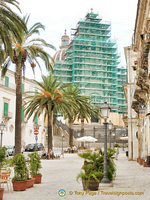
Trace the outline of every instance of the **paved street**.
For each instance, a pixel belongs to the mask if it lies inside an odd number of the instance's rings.
[[[76,154],[65,154],[65,158],[61,158],[60,160],[42,160],[42,165],[43,167],[41,171],[43,175],[42,184],[38,184],[34,185],[34,187],[21,192],[8,192],[5,187],[4,200],[58,200],[62,199],[69,200],[92,200],[90,199],[99,200],[150,200],[150,168],[145,168],[141,166],[134,161],[127,161],[125,156],[125,152],[121,151],[118,158],[115,162],[117,167],[117,174],[115,179],[113,183],[113,187],[100,187],[98,192],[93,192],[86,194],[86,192],[83,192],[82,185],[76,181],[76,175],[78,174],[83,163],[83,159],[79,158]],[[66,195],[64,197],[60,197],[57,192],[61,189],[63,189],[66,191]]]

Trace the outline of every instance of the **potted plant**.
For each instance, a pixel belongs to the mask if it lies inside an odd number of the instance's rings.
[[[98,190],[99,185],[101,178],[102,180],[103,174],[103,168],[101,163],[103,163],[103,155],[99,153],[93,152],[95,153],[89,152],[85,152],[87,153],[82,153],[78,154],[80,157],[85,159],[84,161],[84,165],[82,166],[81,171],[77,176],[77,182],[80,178],[82,180],[83,188],[83,190],[88,190],[86,189],[93,191]]]
[[[1,170],[3,167],[5,159],[6,152],[6,148],[4,147],[3,146],[0,150],[0,173],[1,171]],[[1,188],[1,183],[0,186],[0,200],[4,200],[3,199],[4,188]]]
[[[30,172],[33,178],[35,178],[35,179],[34,183],[37,184],[41,183],[42,176],[41,173],[39,173],[40,168],[42,168],[41,163],[40,155],[36,152],[34,152],[29,154],[28,155],[29,159],[30,157],[29,162],[29,166]]]
[[[98,190],[99,184],[102,178],[103,178],[104,170],[103,168],[104,164],[104,154],[102,150],[100,148],[99,152],[95,152],[93,153],[89,152],[78,154],[80,157],[85,159],[84,161],[84,165],[82,166],[81,171],[77,176],[77,182],[80,178],[82,180],[83,188],[84,190],[88,190],[86,189],[93,191]],[[115,165],[113,159],[114,158],[113,156],[115,152],[113,149],[108,149],[107,156],[108,177],[109,178],[111,182],[113,180],[115,173]]]
[[[12,180],[13,188],[14,191],[22,191],[26,190],[27,186],[27,182],[26,181],[28,178],[28,171],[26,163],[25,157],[21,152],[20,154],[16,154],[12,159],[11,163],[14,167],[14,176]]]

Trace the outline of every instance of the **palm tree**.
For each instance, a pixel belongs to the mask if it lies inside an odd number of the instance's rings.
[[[84,104],[81,105],[77,111],[78,120],[81,120],[81,137],[85,136],[84,135],[84,121],[86,120],[88,122],[92,115],[96,116],[98,114],[97,111],[96,107],[93,105],[92,104],[90,100],[91,99],[87,97],[86,99],[85,97]]]
[[[22,71],[25,72],[25,64],[27,60],[30,64],[34,74],[34,70],[37,64],[40,68],[41,69],[39,61],[39,58],[44,61],[46,68],[46,69],[50,70],[51,68],[50,59],[51,59],[50,55],[42,48],[46,47],[50,48],[55,49],[52,45],[49,44],[44,40],[40,38],[33,38],[34,34],[38,34],[40,33],[40,29],[44,29],[44,26],[40,23],[36,23],[28,29],[27,32],[20,30],[21,42],[20,42],[15,38],[13,38],[13,57],[7,57],[2,67],[2,75],[4,76],[8,68],[10,63],[13,62],[15,65],[15,70],[16,90],[16,106],[15,127],[15,152],[16,154],[21,152],[21,122],[22,102]],[[29,17],[24,17],[23,20],[27,27]]]
[[[92,104],[90,98],[86,97],[88,98],[85,98],[83,106],[82,104],[77,111],[77,119],[80,120],[81,120],[81,137],[85,136],[84,135],[84,125],[85,119],[88,123],[89,119],[91,119],[91,116],[95,116],[98,117],[99,110]],[[84,147],[84,142],[83,143],[82,141],[81,146]]]
[[[15,0],[0,0],[0,64],[2,64],[4,58],[8,55],[12,56],[12,36],[18,40],[19,42],[21,41],[20,30],[26,30],[26,27],[24,23],[20,17],[15,13],[10,8],[9,6],[13,6],[19,10],[20,11],[19,7],[18,6],[18,2]],[[6,51],[3,51],[4,50]]]
[[[33,113],[35,113],[34,116],[33,121],[36,115],[40,116],[43,112],[45,113],[44,116],[45,119],[48,119],[48,153],[50,149],[53,149],[53,114],[56,113],[60,112],[64,113],[67,109],[68,110],[69,105],[71,106],[68,98],[63,94],[63,90],[66,86],[67,85],[63,85],[62,82],[59,81],[59,78],[54,78],[54,77],[51,73],[48,77],[44,76],[42,76],[42,78],[43,82],[41,82],[35,81],[39,87],[40,89],[40,93],[39,91],[37,95],[31,94],[33,95],[29,95],[25,98],[27,101],[27,103],[25,105],[25,114],[29,120]],[[70,95],[66,96],[69,97],[69,96]]]
[[[64,113],[66,119],[67,117],[69,124],[69,131],[70,129],[69,136],[69,144],[71,148],[73,145],[73,122],[77,119],[81,119],[82,121],[81,125],[84,121],[85,118],[87,121],[93,111],[93,107],[90,102],[90,98],[85,96],[80,95],[80,91],[78,86],[76,86],[70,85],[69,87],[65,88],[65,96],[70,95],[70,97],[72,101],[72,106],[69,110],[70,112],[68,113],[69,112]],[[82,133],[83,135],[83,130]],[[70,114],[71,113],[71,116]]]

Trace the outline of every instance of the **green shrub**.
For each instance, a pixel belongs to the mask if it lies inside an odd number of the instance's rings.
[[[115,145],[114,143],[114,147],[116,147],[120,148],[120,145],[116,143]]]
[[[87,152],[78,154],[80,157],[85,159],[84,164],[81,169],[81,171],[77,176],[77,182],[81,177],[81,179],[84,178],[88,180],[88,183],[92,177],[93,178],[96,179],[94,180],[101,182],[99,181],[103,178],[104,172],[104,153],[100,148],[99,152],[93,152],[95,153]],[[114,158],[115,150],[113,149],[109,149],[108,147],[107,156],[107,161],[108,177],[110,181],[112,181],[115,175],[116,167],[115,169],[115,164],[113,160]]]
[[[3,166],[5,161],[6,149],[7,148],[3,147],[0,149],[0,168],[4,167]]]
[[[40,174],[39,171],[41,167],[42,169],[41,163],[40,156],[37,152],[33,152],[33,153],[28,154],[29,159],[30,157],[29,163],[29,167],[31,175],[36,175]]]
[[[12,158],[11,163],[13,167],[14,165],[14,176],[12,180],[15,181],[23,181],[28,179],[29,174],[26,164],[25,156],[21,153],[19,154],[17,154]]]

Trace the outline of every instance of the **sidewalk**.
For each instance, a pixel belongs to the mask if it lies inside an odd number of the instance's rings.
[[[92,200],[90,199],[99,200],[150,200],[150,168],[145,168],[141,166],[135,161],[128,161],[125,155],[125,151],[120,150],[120,154],[119,155],[118,160],[115,161],[117,169],[117,174],[115,179],[113,182],[113,187],[108,187],[102,188],[100,187],[98,192],[91,192],[87,194],[83,191],[81,181],[79,184],[76,180],[76,177],[80,170],[83,163],[83,159],[77,156],[77,154],[65,154],[65,158],[61,158],[60,160],[42,160],[42,165],[43,167],[41,171],[43,175],[42,180],[42,184],[37,184],[32,188],[27,189],[26,191],[18,192],[8,192],[6,187],[4,194],[4,200],[58,200],[62,199],[69,200]],[[66,195],[64,197],[60,197],[57,192],[61,189],[63,189],[66,191]]]

